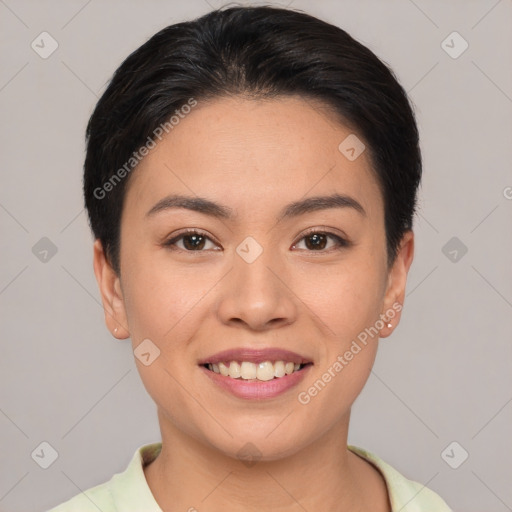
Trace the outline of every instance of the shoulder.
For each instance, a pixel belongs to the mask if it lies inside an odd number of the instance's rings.
[[[441,497],[421,483],[408,479],[376,455],[362,448],[349,445],[348,449],[373,464],[382,474],[385,479],[392,509],[392,512],[398,511],[405,512],[431,512],[435,510],[437,512],[453,512]]]
[[[130,462],[124,471],[113,475],[111,479],[76,495],[70,499],[45,512],[99,512],[116,512],[120,510],[127,512],[144,510],[146,512],[161,512],[146,482],[143,466],[156,458],[161,449],[161,442],[141,446],[136,450]]]
[[[99,509],[103,512],[113,512],[117,511],[113,498],[109,489],[111,480],[91,488],[73,497],[48,511],[46,512],[98,512]]]

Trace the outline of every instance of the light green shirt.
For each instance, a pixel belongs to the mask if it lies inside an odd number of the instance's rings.
[[[143,467],[155,459],[160,452],[162,442],[139,446],[125,471],[114,474],[109,481],[91,488],[56,507],[47,512],[105,512],[162,512],[151,492],[144,475]],[[439,496],[421,484],[407,479],[392,467],[375,455],[361,448],[349,445],[348,449],[370,462],[380,470],[386,482],[391,505],[393,512],[453,512]]]

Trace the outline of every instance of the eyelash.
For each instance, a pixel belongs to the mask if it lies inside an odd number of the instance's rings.
[[[315,234],[327,235],[327,237],[333,239],[337,242],[337,246],[329,249],[313,250],[306,249],[306,252],[315,253],[324,253],[329,252],[332,250],[340,250],[348,247],[352,245],[349,241],[329,231],[322,231],[317,228],[312,228],[302,235],[302,236],[293,246],[297,245],[304,239]],[[178,250],[190,253],[198,252],[196,253],[207,252],[206,250],[199,250],[195,251],[186,249],[182,249],[175,246],[176,242],[187,236],[198,235],[203,237],[215,243],[206,233],[200,230],[190,229],[164,242],[163,245],[171,250]]]

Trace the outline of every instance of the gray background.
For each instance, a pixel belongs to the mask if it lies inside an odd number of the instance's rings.
[[[409,277],[403,320],[390,339],[382,340],[373,374],[353,409],[349,442],[373,451],[401,472],[437,491],[454,509],[467,512],[499,512],[511,510],[512,343],[512,170],[512,0],[438,1],[417,0],[315,1],[294,0],[290,5],[341,26],[391,65],[415,104],[421,134],[425,168],[416,227],[416,256]],[[203,14],[222,1],[59,1],[0,0],[0,36],[2,44],[0,72],[1,143],[0,238],[0,303],[2,334],[0,365],[0,511],[42,511],[124,470],[138,445],[160,440],[155,407],[141,384],[128,341],[116,342],[105,328],[100,299],[92,269],[92,240],[82,207],[81,184],[85,124],[108,79],[124,58],[155,32],[169,24]],[[53,54],[44,60],[30,46],[46,30],[60,45]],[[45,470],[30,456],[44,440],[58,452],[58,458]],[[470,44],[458,58],[451,58],[441,43],[455,30]],[[461,40],[448,40],[452,53],[461,49]],[[53,253],[44,237],[51,240],[58,252]],[[462,458],[466,450],[470,457],[456,469]]]

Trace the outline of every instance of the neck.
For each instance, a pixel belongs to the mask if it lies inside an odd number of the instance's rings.
[[[338,424],[302,450],[287,457],[272,461],[235,459],[183,433],[163,418],[159,410],[159,418],[162,434],[162,449],[157,459],[144,469],[147,482],[162,511],[181,510],[219,512],[226,509],[226,503],[240,511],[252,512],[268,509],[283,512],[299,510],[356,511],[373,510],[377,512],[389,510],[381,507],[387,492],[379,472],[347,449],[347,439],[349,414]],[[380,497],[375,493],[375,489],[380,489]]]

